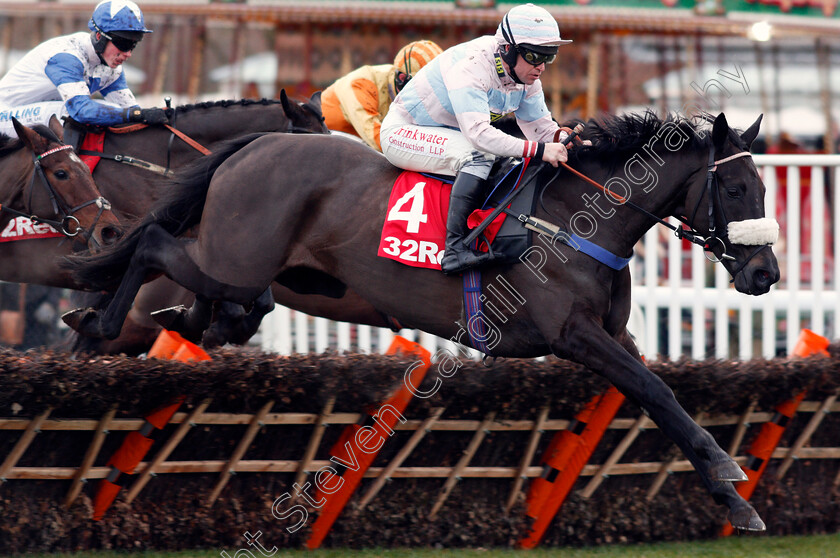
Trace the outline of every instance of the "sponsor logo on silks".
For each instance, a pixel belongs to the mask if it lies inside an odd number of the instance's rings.
[[[34,118],[39,116],[42,108],[41,106],[35,106],[19,109],[12,108],[11,109],[0,111],[0,122],[5,122],[10,121],[12,117],[13,117],[19,120],[25,120]]]
[[[498,52],[494,55],[495,67],[498,77],[504,77],[505,75],[504,66],[503,66],[501,57]]]
[[[38,239],[59,237],[64,236],[51,226],[45,223],[33,223],[29,217],[19,216],[11,219],[0,234],[0,242],[6,242],[22,240]]]
[[[512,112],[503,113],[499,113],[491,112],[490,114],[490,118],[491,122],[495,122],[506,116]]]
[[[388,140],[389,145],[400,150],[429,156],[437,158],[443,158],[445,153],[445,145],[450,138],[436,133],[434,128],[425,129],[419,128],[410,129],[402,127],[391,134]]]

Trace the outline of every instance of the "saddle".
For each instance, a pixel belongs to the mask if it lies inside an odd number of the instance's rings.
[[[169,169],[168,161],[165,167],[124,154],[109,154],[104,152],[105,133],[109,131],[113,133],[128,133],[145,128],[146,124],[129,123],[112,126],[103,126],[83,124],[67,116],[64,123],[64,143],[72,146],[93,173],[99,161],[103,158],[137,167],[168,177],[173,176],[173,171]],[[205,149],[201,146],[196,144],[198,150]]]
[[[392,189],[377,255],[411,266],[440,269],[439,261],[443,253],[447,211],[449,202],[449,190],[454,178],[435,174],[405,171],[396,180]],[[520,191],[513,199],[507,211],[516,215],[531,215],[535,206],[536,194],[536,180],[532,180],[539,167],[528,161],[520,161],[511,158],[497,161],[487,181],[487,197],[482,208],[476,208],[468,221],[471,226],[477,225],[515,190]],[[532,234],[518,219],[502,215],[495,219],[479,239],[477,250],[488,251],[486,240],[490,239],[493,252],[505,255],[495,262],[504,264],[517,262],[519,256],[531,246]]]
[[[482,240],[476,248],[481,251],[493,251],[503,255],[493,263],[507,264],[519,262],[519,256],[533,244],[533,231],[525,228],[521,222],[514,218],[509,218],[513,215],[532,215],[536,207],[537,195],[535,175],[539,172],[537,163],[510,157],[498,159],[494,164],[488,177],[485,181],[485,191],[487,195],[482,206],[470,216],[469,222],[470,228],[474,228],[515,190],[522,190],[512,199],[507,211],[503,212],[504,218],[501,225],[492,237],[490,250],[487,246],[485,235],[478,236]],[[453,177],[438,176],[439,179],[449,184],[453,182]]]

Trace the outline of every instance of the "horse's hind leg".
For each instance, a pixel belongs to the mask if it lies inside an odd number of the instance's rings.
[[[112,302],[104,313],[91,309],[79,310],[66,314],[63,318],[66,323],[84,335],[114,339],[119,333],[123,322],[140,287],[149,275],[162,272],[187,289],[208,299],[230,300],[241,303],[247,303],[257,298],[262,292],[263,288],[238,287],[224,284],[203,273],[187,252],[184,244],[157,224],[151,224],[145,230]]]
[[[729,520],[735,528],[749,530],[764,530],[764,524],[750,504],[737,493],[730,481],[746,480],[746,476],[734,460],[722,449],[708,432],[695,423],[679,404],[668,386],[640,362],[638,355],[631,342],[625,333],[621,344],[606,333],[598,321],[579,311],[570,317],[560,337],[552,341],[552,348],[559,357],[575,360],[610,381],[625,395],[639,405],[658,426],[662,432],[678,445],[700,475],[716,502],[726,505],[730,509]]]

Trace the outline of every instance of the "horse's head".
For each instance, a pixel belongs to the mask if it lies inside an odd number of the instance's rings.
[[[677,209],[675,216],[686,218],[689,225],[705,238],[705,250],[714,255],[714,261],[721,261],[733,278],[734,285],[739,292],[755,295],[765,294],[780,277],[778,264],[770,246],[777,240],[779,228],[776,220],[765,217],[764,202],[765,188],[749,152],[750,146],[758,134],[761,118],[740,135],[731,129],[722,113],[714,119],[711,135],[705,142],[708,149],[706,172],[696,174],[689,187],[684,206]]]
[[[110,205],[101,195],[94,182],[89,168],[74,152],[72,147],[62,143],[63,131],[57,118],[52,117],[49,128],[38,125],[30,129],[13,118],[13,125],[22,144],[31,152],[34,169],[23,191],[24,208],[27,213],[44,222],[48,222],[69,238],[81,234],[90,247],[113,244],[121,237],[121,231],[117,218],[110,210]]]
[[[284,89],[281,89],[280,98],[283,109],[289,121],[289,132],[304,133],[319,133],[328,134],[329,131],[325,124],[325,120],[321,111],[320,92],[316,92],[309,101],[302,102],[294,101],[289,99]]]

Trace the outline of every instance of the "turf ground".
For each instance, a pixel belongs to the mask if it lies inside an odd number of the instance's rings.
[[[567,548],[537,549],[530,551],[484,549],[457,550],[443,549],[380,549],[358,550],[328,549],[316,551],[277,551],[270,558],[526,558],[734,558],[840,558],[840,533],[831,535],[774,537],[766,536],[735,536],[721,540],[686,543],[667,543],[648,545],[619,545],[582,548]],[[25,555],[30,558],[221,558],[223,550],[232,558],[238,549],[210,550],[177,552],[143,552],[137,553],[101,552]]]

